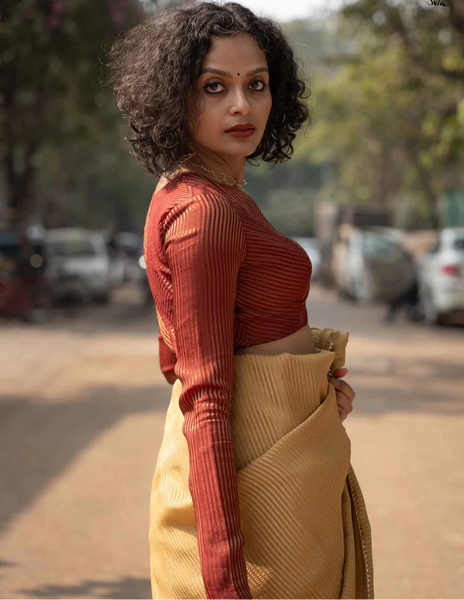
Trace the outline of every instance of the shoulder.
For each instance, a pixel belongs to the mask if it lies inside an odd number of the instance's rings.
[[[214,219],[219,227],[222,218],[232,225],[240,225],[240,219],[231,199],[220,189],[213,184],[206,181],[184,175],[178,178],[168,190],[163,200],[164,207],[163,214],[163,225],[165,229],[171,227],[175,222],[180,220],[184,223],[197,224],[206,223]]]
[[[171,180],[163,176],[159,179],[158,186],[153,195],[155,196],[159,190],[159,195],[165,201],[173,200],[191,197],[197,195],[206,194],[226,196],[221,186],[214,184],[214,182],[205,177],[201,177],[193,173],[185,173],[174,176]],[[157,188],[161,184],[161,189]]]
[[[161,239],[161,247],[165,252],[171,241],[176,240],[205,245],[212,244],[225,247],[231,244],[240,248],[242,253],[246,252],[245,234],[241,220],[232,200],[220,186],[216,186],[206,178],[192,176],[184,174],[171,180],[159,191],[154,193],[149,211],[153,214],[150,219],[147,233],[148,237],[156,230],[156,235]]]

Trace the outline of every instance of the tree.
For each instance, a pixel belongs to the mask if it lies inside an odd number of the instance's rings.
[[[439,75],[449,80],[464,82],[464,8],[462,3],[451,0],[445,0],[437,5],[431,0],[420,0],[416,2],[395,3],[391,0],[359,0],[343,7],[342,14],[345,19],[360,26],[370,25],[384,41],[394,38],[401,42],[411,63],[415,64],[428,75]]]
[[[316,116],[314,130],[310,138],[300,140],[298,155],[312,162],[333,164],[337,175],[321,192],[321,197],[331,197],[347,203],[354,201],[373,201],[389,204],[420,199],[417,208],[426,217],[431,226],[438,226],[438,198],[442,192],[462,187],[462,163],[464,143],[464,114],[463,89],[458,58],[462,53],[462,38],[457,27],[451,37],[433,30],[434,12],[408,3],[398,5],[382,0],[360,0],[343,8],[339,16],[336,35],[351,41],[351,50],[333,53],[326,59],[333,73],[333,66],[338,66],[338,71],[329,77],[322,77],[315,91]],[[451,22],[457,24],[456,12]],[[402,26],[403,35],[397,31]]]
[[[95,2],[91,0],[2,0],[0,20],[0,159],[8,212],[11,220],[23,222],[36,211],[37,172],[41,164],[41,151],[52,144],[58,148],[72,139],[84,139],[97,135],[98,125],[114,127],[115,119],[110,123],[106,110],[104,96],[111,93],[102,89],[101,77],[105,70],[99,61],[103,43],[111,43],[120,30],[145,14],[143,6],[138,0],[108,0]]]

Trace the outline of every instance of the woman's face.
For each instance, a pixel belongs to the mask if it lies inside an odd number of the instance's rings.
[[[269,85],[269,75],[266,55],[258,46],[256,40],[248,34],[241,33],[231,37],[221,37],[213,36],[210,49],[204,60],[202,73],[195,82],[195,88],[200,98],[200,105],[202,112],[199,118],[197,132],[194,136],[195,144],[216,154],[232,158],[244,158],[254,152],[262,138],[272,106],[272,98]],[[235,125],[251,123],[255,128],[251,137],[235,137],[225,131]]]

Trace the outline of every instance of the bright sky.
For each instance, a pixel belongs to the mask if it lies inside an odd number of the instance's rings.
[[[306,18],[324,15],[328,11],[337,9],[347,2],[340,0],[236,0],[240,3],[248,7],[260,16],[268,16],[280,22],[285,22],[300,18]]]

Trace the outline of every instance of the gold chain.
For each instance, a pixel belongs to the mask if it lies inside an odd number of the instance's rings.
[[[189,160],[193,166],[199,167],[212,174],[217,176],[222,175],[224,176],[221,182],[227,183],[227,178],[231,179],[233,183],[230,185],[238,185],[243,186],[248,184],[244,178],[242,181],[234,179],[231,175],[229,175],[222,173],[219,174],[206,168],[200,164],[200,159],[196,154],[194,150],[192,152],[181,157],[179,163]],[[195,164],[190,158],[195,157],[198,159],[199,164]]]

